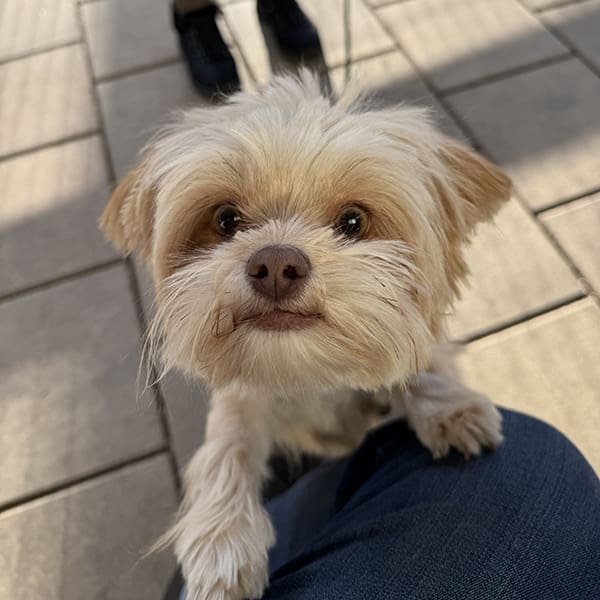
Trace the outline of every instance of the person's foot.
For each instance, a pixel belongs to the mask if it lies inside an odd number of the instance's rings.
[[[313,57],[321,52],[320,40],[316,28],[300,8],[295,0],[257,0],[257,10],[259,18],[262,24],[267,26],[272,30],[279,45],[284,52],[296,59]]]
[[[192,81],[201,92],[210,95],[218,93],[230,94],[240,89],[240,83],[234,59],[223,39],[216,23],[217,6],[213,5],[193,12],[180,14],[173,7],[173,17],[174,25],[179,35],[179,41]]]

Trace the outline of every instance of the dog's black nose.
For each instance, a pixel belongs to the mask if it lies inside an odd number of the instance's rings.
[[[311,268],[309,259],[303,252],[294,246],[286,245],[271,245],[263,248],[255,252],[250,258],[246,267],[246,272],[252,286],[258,293],[273,299],[279,300],[299,291],[304,285]]]

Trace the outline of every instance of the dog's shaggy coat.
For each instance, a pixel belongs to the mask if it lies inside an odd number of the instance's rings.
[[[299,78],[279,77],[258,94],[238,94],[219,108],[188,110],[147,147],[140,163],[117,187],[100,222],[107,236],[125,253],[136,251],[148,261],[156,286],[156,314],[150,330],[150,346],[160,349],[163,369],[177,367],[211,385],[212,395],[205,440],[187,468],[185,497],[180,517],[170,533],[193,600],[237,600],[260,597],[267,583],[267,551],[275,536],[260,497],[268,457],[275,448],[331,456],[348,452],[359,443],[367,429],[380,421],[381,406],[390,405],[394,416],[404,415],[420,439],[439,458],[453,446],[468,456],[501,442],[500,415],[487,399],[434,371],[433,354],[442,339],[444,319],[467,273],[462,251],[478,222],[491,218],[510,195],[510,181],[491,163],[432,128],[425,110],[403,107],[374,111],[350,91],[337,100],[323,96],[315,78],[304,72]],[[262,248],[288,248],[302,257],[309,271],[293,294],[257,293],[247,264]]]

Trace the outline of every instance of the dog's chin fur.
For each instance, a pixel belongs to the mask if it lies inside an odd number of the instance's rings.
[[[405,408],[412,426],[438,455],[451,444],[469,454],[500,440],[498,413],[479,396],[460,401],[461,419],[448,409],[437,410],[440,395],[427,392],[428,402],[415,402],[415,381],[424,372],[443,333],[443,320],[468,272],[462,254],[477,223],[491,218],[510,194],[510,182],[496,167],[455,141],[435,131],[423,109],[403,107],[376,111],[351,92],[336,100],[321,95],[316,78],[305,72],[298,78],[277,78],[258,95],[238,94],[221,108],[188,110],[149,144],[139,165],[118,186],[101,220],[104,231],[124,253],[138,251],[149,263],[156,285],[156,315],[148,336],[151,353],[160,355],[165,372],[173,366],[208,382],[214,391],[213,412],[224,412],[208,422],[207,441],[188,475],[224,483],[211,470],[220,459],[230,473],[237,456],[230,455],[223,438],[242,427],[267,439],[266,449],[249,451],[254,445],[246,431],[242,451],[259,463],[274,445],[334,453],[357,442],[371,422],[366,416],[351,444],[335,445],[335,422],[355,413],[356,399],[368,392],[375,401],[383,394],[400,405],[408,384],[413,386]],[[299,249],[310,261],[311,271],[300,293],[277,302],[255,293],[245,272],[249,258],[261,248],[281,244]],[[180,557],[201,598],[238,598],[264,585],[264,546],[260,552],[260,580],[244,586],[229,573],[227,586],[198,572],[189,556],[198,557],[197,545],[224,533],[215,521],[210,495],[188,492],[191,509],[180,523],[201,522],[204,505],[211,505],[211,531],[176,531]],[[360,239],[345,238],[333,228],[337,216],[347,205],[359,205],[368,216],[368,227]],[[215,212],[222,204],[234,205],[243,217],[243,226],[230,238],[219,237],[213,222]],[[466,440],[457,427],[469,427],[468,420],[487,421],[480,438]],[[437,414],[457,426],[438,427]],[[249,565],[227,565],[242,574]]]

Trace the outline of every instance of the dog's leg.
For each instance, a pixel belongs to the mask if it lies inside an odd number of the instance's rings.
[[[271,445],[268,426],[259,402],[240,393],[239,389],[228,388],[213,395],[212,407],[207,420],[206,440],[189,463],[185,476],[185,495],[181,515],[171,533],[175,543],[175,550],[187,583],[189,600],[240,600],[260,597],[268,581],[268,548],[274,543],[274,533],[269,517],[261,502],[261,486]]]
[[[419,375],[411,388],[404,393],[404,405],[409,423],[422,443],[431,450],[435,459],[446,456],[452,446],[463,454],[466,459],[481,452],[484,447],[493,449],[502,441],[501,424],[501,415],[486,396],[468,388],[448,376],[427,372]]]

